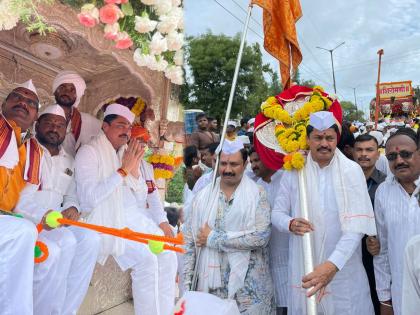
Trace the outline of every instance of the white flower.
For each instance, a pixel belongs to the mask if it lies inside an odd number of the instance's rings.
[[[145,66],[149,68],[154,67],[155,67],[156,61],[156,60],[155,56],[142,54],[141,50],[138,48],[137,48],[134,53],[133,58],[137,65],[140,66]]]
[[[156,66],[156,70],[159,71],[165,71],[168,66],[168,62],[161,56],[156,56],[156,61],[157,59]]]
[[[175,64],[175,65],[180,66],[182,66],[184,62],[183,55],[183,51],[182,49],[177,51],[176,52],[174,56],[173,60]]]
[[[4,0],[0,1],[0,31],[3,30],[9,30],[15,27],[19,20],[19,14],[17,14],[11,10],[11,1],[9,0]]]
[[[163,34],[167,34],[173,31],[175,31],[178,26],[179,20],[180,19],[176,16],[172,15],[163,15],[159,17],[160,21],[157,26],[158,31]]]
[[[165,77],[166,77],[173,83],[178,85],[182,85],[183,83],[183,71],[181,67],[179,66],[169,66],[165,71]]]
[[[141,2],[147,5],[155,5],[157,1],[158,0],[141,0]]]
[[[150,53],[155,55],[159,55],[163,52],[167,51],[168,50],[167,39],[163,37],[161,33],[159,32],[155,32],[150,43]]]
[[[181,0],[172,0],[172,5],[173,7],[177,7],[181,5]]]
[[[172,0],[156,0],[154,5],[155,7],[156,12],[159,16],[164,15],[170,12],[172,8]]]
[[[177,8],[173,8],[168,14],[168,16],[175,18],[177,18],[178,22],[177,24],[177,28],[181,30],[184,29],[184,13],[181,7],[175,7]]]
[[[116,40],[120,29],[119,24],[117,21],[116,23],[112,24],[107,24],[104,29],[104,37],[111,40]]]
[[[185,34],[174,31],[170,33],[169,33],[166,38],[167,40],[167,44],[168,50],[172,51],[176,51],[182,48],[182,47],[184,43],[184,35]]]
[[[140,33],[147,33],[152,31],[155,29],[158,22],[156,21],[150,20],[148,15],[146,15],[141,17],[139,16],[135,16],[135,30],[139,32]]]

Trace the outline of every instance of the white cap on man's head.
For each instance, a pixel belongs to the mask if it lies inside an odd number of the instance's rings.
[[[230,155],[234,154],[238,152],[245,147],[242,141],[238,138],[235,138],[237,139],[230,141],[232,140],[225,139],[225,141],[223,143],[223,147],[221,148],[220,144],[216,150],[217,155],[220,151],[226,154]]]
[[[229,123],[226,125],[231,125],[235,127],[236,129],[237,125],[236,121],[231,120],[227,122]]]
[[[373,130],[375,131],[370,131],[369,134],[370,135],[376,138],[376,139],[378,143],[378,145],[381,145],[383,141],[384,137],[382,133],[383,132],[377,131]]]
[[[18,85],[17,88],[24,88],[31,91],[38,97],[38,94],[36,89],[32,81],[32,79],[29,80],[23,83]]]
[[[135,118],[135,114],[127,107],[123,105],[115,103],[114,103],[107,106],[104,114],[104,118],[108,116],[109,115],[116,115],[121,116],[127,119],[130,123],[131,124],[133,123]]]
[[[255,118],[252,118],[248,120],[248,124],[251,126],[253,126],[255,122]]]
[[[74,85],[76,90],[76,101],[72,106],[77,107],[80,102],[82,96],[83,96],[86,89],[86,84],[84,80],[77,72],[73,71],[66,70],[58,73],[53,82],[53,87],[52,85],[53,93],[54,93],[59,86],[66,83],[69,83]]]
[[[326,111],[321,111],[310,114],[309,123],[309,125],[320,131],[323,131],[328,129],[332,127],[336,122],[335,118],[332,112]]]
[[[40,115],[38,116],[40,117],[43,115],[47,114],[51,114],[63,117],[65,120],[66,118],[65,113],[61,106],[54,104],[55,105],[50,105],[44,108]]]

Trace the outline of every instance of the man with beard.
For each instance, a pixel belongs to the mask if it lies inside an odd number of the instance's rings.
[[[208,121],[207,117],[205,113],[201,113],[196,116],[196,120],[198,127],[196,131],[191,134],[190,143],[190,144],[195,146],[200,152],[204,150],[209,144],[214,143],[219,141],[219,136],[216,135],[213,131],[209,131],[208,126]]]
[[[225,140],[220,157],[219,177],[215,184],[215,189],[210,183],[194,197],[191,214],[187,219],[185,230],[186,253],[184,257],[184,275],[185,287],[187,291],[191,289],[195,263],[198,263],[198,281],[196,290],[213,294],[223,299],[232,299],[236,300],[240,313],[248,315],[275,314],[274,297],[271,276],[269,269],[269,256],[267,246],[270,234],[270,208],[264,189],[256,184],[243,173],[247,162],[247,153],[239,139],[234,141]],[[196,247],[201,247],[201,253],[197,262]]]
[[[13,213],[21,192],[27,183],[39,184],[40,163],[42,152],[35,139],[30,138],[29,130],[38,115],[39,101],[35,87],[30,80],[11,91],[2,104],[2,112],[0,116],[0,229],[1,233],[0,242],[0,268],[1,272],[0,291],[4,294],[0,295],[0,310],[6,314],[33,314],[33,300],[32,295],[33,289],[34,248],[37,234],[35,225],[28,220],[5,214],[2,210]],[[11,272],[15,269],[19,272]]]
[[[139,141],[133,139],[129,142],[134,115],[127,107],[119,104],[109,104],[105,110],[102,131],[87,144],[81,147],[76,156],[75,170],[78,196],[81,208],[89,213],[86,218],[87,222],[104,226],[121,229],[127,227],[135,231],[153,234],[163,235],[162,231],[156,223],[148,217],[145,207],[148,194],[148,188],[142,174],[140,167],[145,148]],[[132,287],[135,313],[147,315],[166,315],[171,313],[175,300],[175,280],[177,268],[177,259],[175,253],[170,251],[165,251],[157,255],[153,254],[145,244],[121,239],[101,234],[101,248],[98,259],[99,263],[104,264],[111,254],[122,270],[131,269]]]
[[[381,305],[381,315],[394,314],[399,315],[403,314],[401,310],[402,304],[402,286],[404,250],[410,238],[420,233],[420,208],[418,196],[420,189],[419,181],[420,171],[420,152],[415,132],[409,128],[401,128],[386,141],[386,154],[393,176],[388,176],[385,182],[381,184],[377,190],[375,198],[375,210],[380,246],[380,253],[374,257],[374,264],[377,294]]]
[[[332,112],[320,111],[310,115],[307,131],[307,140],[309,151],[304,169],[307,186],[308,220],[302,218],[299,195],[299,176],[297,171],[289,171],[284,174],[276,194],[275,207],[272,212],[272,223],[282,231],[290,233],[289,254],[289,274],[288,315],[306,315],[306,298],[317,294],[318,309],[326,314],[352,315],[357,314],[370,315],[374,313],[369,293],[369,284],[362,262],[360,242],[364,235],[375,235],[376,231],[373,211],[362,170],[356,163],[346,158],[337,147],[337,141],[339,137],[339,125]],[[314,270],[308,274],[304,274],[303,239],[304,233],[311,233],[314,251]]]
[[[100,121],[91,115],[86,113],[80,112],[77,108],[84,93],[86,88],[85,82],[80,75],[73,71],[63,71],[58,73],[53,82],[53,92],[55,97],[56,103],[62,107],[66,115],[67,123],[67,130],[65,139],[62,146],[67,153],[74,157],[77,151],[80,146],[89,142],[91,138],[97,135],[101,129],[101,125]]]
[[[366,179],[369,195],[373,206],[376,191],[380,184],[386,179],[386,175],[381,172],[375,167],[380,155],[377,138],[369,134],[363,134],[358,136],[355,140],[353,154],[354,161],[360,165],[362,169]],[[362,240],[362,257],[364,266],[368,277],[371,293],[372,300],[375,310],[375,314],[379,315],[379,310],[380,306],[376,291],[375,276],[373,266],[373,257],[379,253],[379,242],[376,238],[371,236],[370,237],[366,236]]]
[[[288,292],[287,288],[288,266],[289,234],[280,231],[276,226],[272,226],[271,238],[269,243],[270,257],[270,268],[274,285],[277,310],[277,314],[280,315],[287,314],[287,296]],[[249,153],[250,155],[250,161],[252,170],[258,178],[257,183],[258,184],[265,188],[271,209],[275,207],[276,192],[280,184],[284,171],[280,170],[277,171],[267,168],[260,159],[258,153],[252,148]]]
[[[99,249],[99,237],[97,233],[88,230],[75,227],[62,227],[51,230],[48,227],[40,233],[39,238],[49,247],[49,259],[43,263],[35,265],[34,278],[34,314],[76,314],[88,289]],[[21,194],[16,212],[23,214],[25,218],[29,218],[37,225],[51,210],[60,211],[64,218],[77,221],[80,215],[80,207],[77,200],[74,173],[74,159],[61,146],[66,134],[66,119],[63,109],[57,105],[52,105],[45,108],[39,117],[35,127],[37,139],[44,149],[41,171],[41,181],[39,185],[27,184]]]

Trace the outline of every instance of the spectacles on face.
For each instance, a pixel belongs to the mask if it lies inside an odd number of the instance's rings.
[[[19,93],[15,92],[11,92],[9,96],[9,99],[14,102],[18,103],[23,101],[31,107],[37,109],[38,109],[39,105],[39,102],[33,100],[24,96]]]
[[[414,150],[413,152],[405,150],[402,150],[398,152],[393,152],[386,154],[386,157],[388,161],[394,161],[397,159],[398,155],[403,159],[406,160],[411,159],[414,153]]]

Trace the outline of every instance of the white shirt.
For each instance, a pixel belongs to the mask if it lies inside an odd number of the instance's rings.
[[[375,213],[379,240],[381,247],[379,255],[374,257],[374,265],[377,291],[379,300],[384,301],[392,299],[394,314],[401,315],[403,265],[404,249],[411,237],[420,234],[420,208],[418,199],[415,195],[419,192],[420,188],[418,180],[416,191],[410,196],[398,182],[394,176],[390,177],[377,188],[375,199]]]
[[[276,298],[277,307],[287,307],[287,297],[288,289],[287,291],[288,268],[289,234],[282,232],[273,224],[271,231],[271,236],[269,244],[270,254],[270,267],[275,288]],[[263,186],[267,193],[268,200],[272,209],[275,208],[275,204],[276,194],[282,178],[284,171],[280,170],[272,174],[270,183],[265,182],[262,178],[258,178],[257,184]]]
[[[420,309],[420,235],[417,235],[410,240],[407,245],[405,250],[404,267],[403,287],[402,296],[402,315],[407,315],[416,314]]]
[[[376,168],[384,174],[388,176],[393,174],[392,173],[390,169],[389,164],[389,163],[385,155],[384,154],[380,154],[378,159],[375,165]]]
[[[62,147],[58,155],[52,156],[48,150],[44,148],[44,152],[41,164],[41,181],[40,185],[27,184],[21,193],[18,205],[16,206],[17,211],[34,222],[39,223],[45,213],[49,210],[61,211],[73,206],[79,210],[80,208],[76,194],[76,187],[74,173],[74,159]]]
[[[211,170],[211,172],[205,174],[200,177],[195,184],[192,191],[193,195],[195,195],[211,182],[213,178],[213,170]]]
[[[66,152],[68,152],[71,156],[75,157],[77,151],[81,145],[86,144],[95,136],[99,134],[102,124],[98,119],[88,113],[80,112],[81,116],[81,128],[79,137],[77,143],[71,129],[71,122],[69,122],[65,139],[62,145]]]

